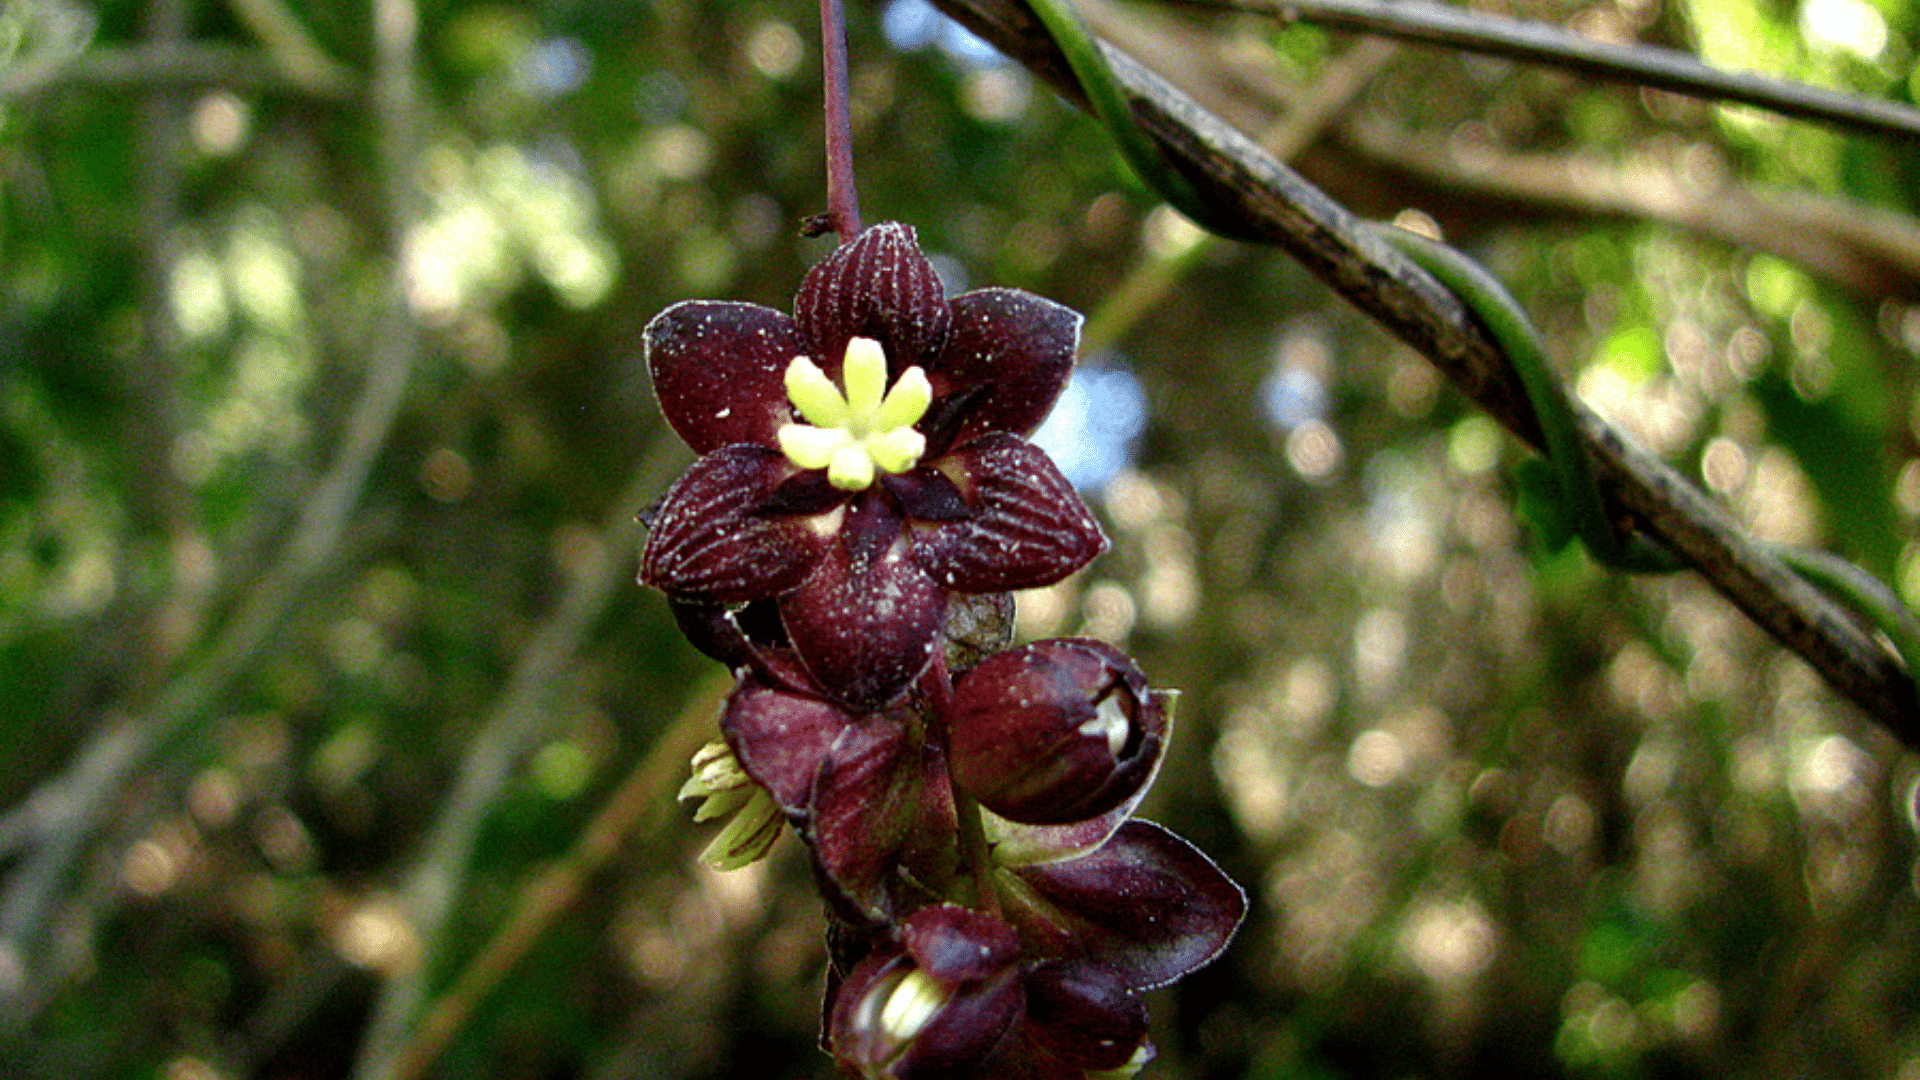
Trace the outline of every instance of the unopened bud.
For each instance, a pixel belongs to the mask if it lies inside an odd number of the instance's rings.
[[[1150,690],[1144,675],[1123,653],[1099,641],[1071,639],[1039,642],[993,655],[965,675],[956,686],[951,737],[953,774],[959,786],[997,815],[1026,824],[1054,825],[1092,819],[1120,805],[1147,784],[1163,751],[1168,724],[1164,695]]]
[[[993,1051],[1024,1009],[1025,996],[1020,976],[1018,939],[1010,927],[995,917],[952,905],[936,905],[910,915],[900,928],[901,949],[889,945],[854,966],[838,989],[829,1020],[830,1046],[841,1064],[863,1080],[905,1080],[972,1075],[971,1069]]]

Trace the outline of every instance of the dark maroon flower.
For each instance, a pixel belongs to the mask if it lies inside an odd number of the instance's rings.
[[[1091,853],[1050,864],[995,868],[998,916],[947,903],[925,906],[900,921],[891,935],[835,960],[845,979],[830,980],[827,1043],[851,1074],[863,1078],[947,1077],[1004,1080],[1084,1080],[1088,1071],[1128,1075],[1152,1057],[1142,993],[1188,975],[1220,955],[1245,914],[1245,896],[1206,856],[1158,825],[1132,820]],[[842,925],[841,942],[860,940],[863,933]],[[1005,977],[1015,965],[1020,972],[1017,995]]]
[[[828,1018],[828,1044],[844,1070],[862,1080],[958,1080],[979,1075],[979,1065],[1007,1035],[1024,1010],[1025,993],[1020,966],[1020,943],[1013,930],[996,917],[950,904],[925,907],[902,921],[898,945],[879,948],[857,964],[835,991]]]
[[[1163,755],[1169,722],[1162,696],[1150,690],[1144,675],[1125,654],[1105,643],[1082,638],[1037,642],[988,657],[956,683],[950,723],[951,768],[957,785],[999,816],[1024,824],[1057,825],[1093,819],[1124,803],[1150,781]]]
[[[1108,1071],[1142,1066],[1154,1056],[1148,1037],[1148,1015],[1145,1001],[1114,968],[1095,962],[1072,960],[1046,962],[1029,973],[1025,985],[1027,1004],[1024,1033],[1035,1046],[1065,1064],[1080,1070]]]
[[[925,668],[938,643],[950,593],[992,593],[1051,584],[1083,565],[1106,547],[1098,525],[1050,459],[1024,439],[1049,411],[1071,368],[1080,322],[1077,313],[1017,289],[984,289],[948,299],[909,227],[891,222],[868,229],[810,270],[797,294],[794,317],[752,304],[690,300],[660,313],[646,331],[648,361],[665,416],[700,457],[659,505],[641,563],[641,578],[683,603],[729,606],[774,599],[787,640],[819,685],[840,702],[871,711],[893,703]]]

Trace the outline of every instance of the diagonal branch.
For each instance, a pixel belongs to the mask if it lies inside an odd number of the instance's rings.
[[[1106,56],[1129,95],[1134,114],[1167,156],[1239,238],[1280,246],[1340,294],[1426,356],[1465,393],[1526,441],[1539,447],[1541,433],[1513,371],[1487,334],[1440,284],[1385,244],[1367,224],[1126,55],[1107,46]],[[1729,599],[1908,745],[1920,746],[1920,706],[1913,680],[1867,630],[1845,610],[1742,534],[1717,506],[1665,464],[1634,447],[1590,411],[1579,407],[1579,419],[1601,482],[1625,511],[1689,562]],[[1084,99],[1065,59],[1029,9],[1013,0],[934,0],[935,4],[1084,107]]]
[[[571,851],[527,882],[511,915],[424,1014],[395,1060],[394,1080],[415,1080],[426,1073],[483,1001],[572,906],[595,877],[636,832],[650,838],[671,820],[672,792],[684,775],[690,758],[714,733],[714,724],[732,687],[731,679],[717,671],[695,686],[679,716],[661,735],[579,835]]]
[[[1899,212],[1843,199],[1728,180],[1709,184],[1683,177],[1673,168],[1649,162],[1610,163],[1591,156],[1514,152],[1407,132],[1382,121],[1347,125],[1340,142],[1364,158],[1440,187],[1508,200],[1543,209],[1661,221],[1705,235],[1779,255],[1856,292],[1876,299],[1891,296],[1920,299],[1920,221]]]
[[[343,95],[351,91],[355,80],[351,72],[328,55],[310,35],[294,13],[280,0],[230,0],[230,6],[266,48],[275,68],[296,85],[310,92],[325,96]]]
[[[1349,30],[1556,66],[1600,79],[1654,87],[1701,98],[1741,102],[1791,116],[1843,126],[1874,134],[1920,139],[1920,110],[1898,102],[1865,98],[1762,75],[1727,71],[1706,65],[1686,53],[1645,45],[1621,45],[1600,41],[1540,23],[1492,17],[1419,0],[1171,0],[1200,7],[1259,12]]]
[[[66,769],[1,821],[6,838],[30,849],[9,876],[0,899],[0,1006],[0,1015],[23,1024],[43,998],[46,987],[38,984],[37,956],[49,917],[78,859],[104,820],[129,777],[153,756],[187,736],[278,630],[315,577],[328,565],[401,408],[420,347],[419,332],[406,308],[397,255],[411,214],[406,176],[411,154],[410,109],[382,109],[383,169],[389,180],[390,244],[395,256],[386,325],[327,471],[305,500],[276,561],[243,598],[210,646],[143,704],[111,716]]]

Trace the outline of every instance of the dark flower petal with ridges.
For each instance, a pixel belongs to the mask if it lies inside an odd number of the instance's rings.
[[[950,447],[996,431],[1025,437],[1037,429],[1055,403],[1071,372],[1082,318],[1070,309],[1018,289],[990,288],[957,296],[951,303],[952,323],[945,349],[926,369],[937,402],[954,403],[928,425],[939,441],[930,441],[928,453],[937,457]]]
[[[1107,542],[1096,520],[1045,452],[1013,435],[997,432],[956,448],[941,461],[944,470],[974,513],[969,518],[934,528],[913,548],[914,558],[941,585],[959,592],[980,593],[1032,588],[1058,581],[1105,550]]]
[[[695,453],[704,454],[735,443],[774,447],[778,428],[791,420],[792,412],[784,387],[785,373],[794,356],[808,351],[790,317],[775,310],[747,303],[715,301],[684,301],[663,311],[646,327],[645,340],[648,362],[665,418]]]
[[[855,335],[879,340],[889,358],[889,372],[896,377],[907,367],[938,353],[946,338],[952,314],[937,272],[921,251],[912,227],[889,221],[875,225],[837,249],[808,271],[796,296],[794,321],[817,363],[830,376],[838,378],[848,341]]]
[[[669,491],[655,518],[641,564],[642,578],[678,598],[721,603],[740,603],[766,595],[764,590],[788,591],[800,585],[831,545],[833,534],[815,517],[767,514],[762,509],[793,470],[779,453],[755,446],[726,446],[696,461]]]

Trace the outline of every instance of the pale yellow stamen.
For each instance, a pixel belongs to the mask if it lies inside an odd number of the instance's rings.
[[[692,774],[677,794],[680,800],[703,799],[693,818],[697,823],[732,814],[732,818],[702,853],[701,861],[721,871],[737,869],[763,857],[783,830],[784,816],[768,792],[751,779],[725,742],[712,742],[703,747],[691,761]]]
[[[809,423],[785,424],[777,434],[782,452],[802,469],[826,469],[830,483],[844,491],[859,491],[871,486],[879,472],[898,474],[914,469],[925,449],[925,437],[912,428],[929,410],[932,395],[930,383],[921,367],[909,367],[889,390],[884,349],[876,340],[856,336],[848,341],[842,365],[843,394],[810,358],[796,355],[786,371],[785,386],[797,413]]]
[[[879,1018],[880,1028],[893,1038],[904,1041],[917,1035],[950,998],[951,993],[917,967],[906,974],[887,996]]]

